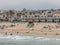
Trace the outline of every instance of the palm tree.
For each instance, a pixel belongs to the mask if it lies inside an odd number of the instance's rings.
[[[35,15],[35,12],[33,12],[33,15]]]
[[[9,14],[7,10],[5,20],[9,21],[8,20],[8,16]]]
[[[23,13],[17,13],[17,15],[19,18],[22,14]]]
[[[12,16],[14,13],[15,15],[15,12],[11,10],[9,10],[9,14]]]
[[[32,15],[32,12],[29,12],[30,15]]]
[[[22,11],[26,11],[26,7],[25,9],[24,7]]]
[[[14,11],[10,10],[6,13],[7,15],[6,19],[9,21],[12,21],[10,20],[12,19],[9,20],[9,18],[10,18],[16,13]]]

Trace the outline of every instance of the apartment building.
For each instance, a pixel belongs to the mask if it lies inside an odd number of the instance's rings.
[[[53,10],[55,11],[49,10],[36,10],[38,11],[34,10],[29,10],[21,11],[17,11],[11,10],[13,11],[7,11],[9,13],[6,13],[6,11],[1,11],[3,12],[0,11],[0,19],[4,19],[2,20],[7,19],[9,20],[7,21],[13,21],[13,20],[17,21],[26,22],[30,21],[37,22],[60,22],[60,10]]]

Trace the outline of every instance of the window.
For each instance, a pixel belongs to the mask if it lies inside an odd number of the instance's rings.
[[[53,16],[56,17],[58,16]]]
[[[45,16],[44,16],[45,18],[47,17]]]
[[[27,17],[26,15],[25,17]]]
[[[59,15],[58,17],[60,17]]]
[[[36,16],[34,17],[38,17],[40,16]]]
[[[41,17],[43,17],[42,15]]]
[[[54,17],[52,15],[48,15],[48,17]]]
[[[36,15],[35,17],[37,17]]]
[[[45,18],[47,16],[40,16]]]

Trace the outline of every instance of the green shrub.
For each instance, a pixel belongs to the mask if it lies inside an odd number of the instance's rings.
[[[31,24],[27,24],[27,26],[31,28],[32,27],[35,25],[32,23]]]

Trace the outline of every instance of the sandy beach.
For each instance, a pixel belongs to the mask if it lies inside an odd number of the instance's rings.
[[[21,23],[23,22],[16,23],[4,22],[0,22],[0,27],[2,26],[3,26],[5,27],[1,29],[1,27],[0,30],[0,34],[5,35],[45,35],[43,36],[52,35],[53,36],[60,35],[60,23],[34,23],[34,27],[28,28],[30,27],[27,27],[28,22]],[[14,26],[11,26],[12,25]],[[44,28],[44,26],[45,26],[45,27]]]

